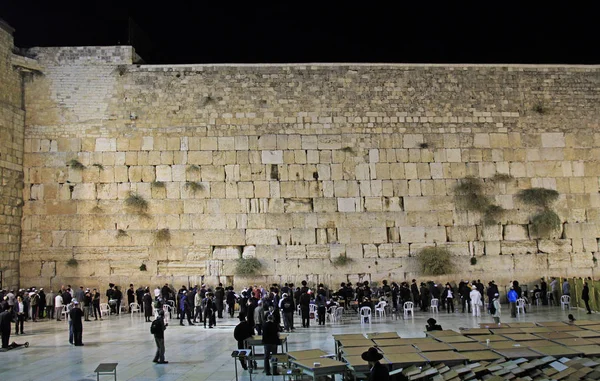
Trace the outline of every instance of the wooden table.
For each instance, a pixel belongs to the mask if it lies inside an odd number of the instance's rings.
[[[478,350],[476,351],[470,351],[460,352],[460,354],[464,356],[469,362],[488,361],[492,361],[503,358],[502,356],[490,350]]]
[[[508,341],[508,339],[501,335],[495,335],[491,334],[493,335],[484,335],[472,336],[468,336],[480,342],[485,343],[488,339],[490,342],[501,341]]]
[[[574,331],[579,330],[583,330],[584,328],[572,325],[567,325],[563,326],[560,326],[552,327],[553,330],[557,332]]]
[[[536,340],[520,341],[519,343],[521,346],[526,347],[533,348],[541,346],[549,346],[555,344],[551,341],[538,339],[540,340]]]
[[[577,331],[565,331],[565,333],[581,338],[591,338],[600,337],[600,332],[595,331],[591,330],[579,330]]]
[[[581,327],[587,330],[591,330],[600,331],[600,324],[595,324],[597,325],[590,325]]]
[[[366,336],[367,339],[391,339],[398,338],[400,337],[397,332],[376,332],[372,333],[367,333]]]
[[[523,331],[519,328],[509,328],[493,329],[493,328],[489,330],[491,330],[493,334],[498,334],[502,335],[507,334],[516,334],[523,333]]]
[[[438,338],[438,340],[439,340],[446,343],[459,343],[476,342],[477,340],[471,338],[466,336],[458,335],[456,336],[446,336]]]
[[[577,320],[572,324],[579,326],[587,326],[600,324],[598,320]]]
[[[450,344],[451,347],[460,352],[467,351],[473,351],[489,349],[486,346],[478,342],[472,342],[470,343],[456,343]]]
[[[398,346],[380,347],[378,348],[382,353],[387,354],[393,354],[410,353],[414,353],[418,352],[418,349],[411,345],[401,345],[403,346]]]
[[[509,324],[503,323],[497,324],[492,322],[490,323],[479,323],[479,327],[482,328],[509,328],[510,326]]]
[[[533,322],[511,322],[510,325],[511,328],[515,328],[532,327],[536,327],[536,324]]]
[[[572,346],[568,347],[570,348],[577,351],[581,353],[585,356],[596,356],[600,355],[600,345],[584,345],[580,346]]]
[[[117,375],[116,370],[118,363],[100,363],[94,371],[97,375],[97,380],[99,380],[99,376],[102,375],[114,375],[114,380],[116,381],[117,379]]]
[[[342,357],[347,356],[359,356],[363,353],[369,350],[370,347],[346,347],[341,349],[341,351]],[[380,348],[379,350],[381,352],[382,352]]]
[[[388,363],[392,365],[392,369],[403,368],[412,365],[421,365],[427,362],[425,358],[418,353],[403,353],[399,354],[384,354],[384,357]]]
[[[438,338],[448,336],[453,336],[460,335],[460,332],[459,332],[452,330],[437,330],[433,331],[429,331],[425,332],[428,337],[433,337]]]
[[[287,354],[291,359],[295,360],[299,360],[319,358],[322,356],[324,356],[328,355],[328,353],[320,349],[310,349],[308,350],[292,351],[287,353]]]
[[[262,340],[262,336],[254,335],[256,336],[251,336],[250,338],[246,339],[246,343],[247,347],[263,346]],[[287,340],[288,334],[280,334],[281,346],[281,351],[285,353],[288,349],[288,345]],[[284,348],[285,345],[285,350]]]
[[[399,345],[413,345],[425,343],[436,343],[439,341],[432,339],[434,338],[403,338],[398,340]]]
[[[490,348],[495,350],[496,349],[504,349],[521,348],[525,347],[518,342],[512,341],[500,341],[498,342],[490,342],[489,347]]]
[[[374,344],[375,343],[371,340],[364,338],[362,339],[343,339],[339,341],[341,347],[356,347],[373,346]]]
[[[558,339],[552,340],[552,341],[561,345],[569,346],[590,345],[594,344],[595,343],[586,339],[578,338],[565,339],[567,338],[563,339]]]
[[[511,340],[515,341],[519,341],[534,340],[539,339],[538,337],[531,334],[523,333],[519,334],[503,334],[503,336]]]
[[[395,339],[374,339],[375,345],[379,347],[392,346],[404,345],[402,339],[397,338]]]
[[[515,359],[519,358],[532,359],[544,357],[545,356],[531,349],[527,348],[508,348],[506,349],[494,349],[494,353],[495,352],[504,357],[508,359]]]
[[[445,343],[441,343],[437,342],[439,343],[432,343],[414,344],[414,345],[418,350],[422,352],[439,351],[453,350],[453,349],[449,344]]]
[[[316,359],[295,360],[291,360],[292,364],[300,369],[305,374],[311,377],[314,381],[319,377],[331,375],[335,377],[336,374],[341,374],[343,378],[346,374],[347,364],[343,362],[326,358],[321,358],[316,361]],[[320,366],[315,366],[316,362],[320,363]]]
[[[576,350],[566,346],[560,345],[551,345],[549,346],[543,346],[537,347],[532,350],[534,350],[545,356],[562,357],[572,357],[580,355],[582,352]]]
[[[343,356],[343,359],[348,365],[353,372],[368,373],[370,372],[370,367],[367,361],[363,360],[359,354],[358,356]],[[379,361],[383,364],[387,364],[385,358]]]
[[[551,340],[558,339],[564,339],[573,338],[574,336],[570,334],[568,334],[564,332],[549,332],[547,333],[535,333],[534,335],[539,337],[543,339]]]
[[[349,339],[349,340],[356,339],[365,339],[365,336],[362,334],[336,334],[334,335],[333,336],[334,340]]]
[[[586,339],[594,344],[600,344],[600,338],[588,338]]]
[[[436,351],[432,352],[424,352],[420,354],[430,362],[436,362],[434,363],[442,362],[446,364],[446,365],[454,363],[461,363],[466,361],[467,359],[465,356],[457,352],[451,351]]]
[[[461,331],[461,334],[464,335],[471,335],[469,336],[478,335],[487,335],[491,334],[491,331],[489,329],[483,328],[473,328],[471,329],[466,329]]]
[[[554,327],[567,326],[567,324],[563,322],[553,321],[549,321],[547,322],[537,322],[537,325],[543,327]]]
[[[536,333],[555,332],[549,327],[535,327],[529,328],[525,327],[520,329],[525,333]]]

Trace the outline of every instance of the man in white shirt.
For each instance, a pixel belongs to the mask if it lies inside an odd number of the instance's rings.
[[[61,295],[59,294],[57,294],[55,298],[55,304],[54,302],[55,308],[55,312],[57,320],[57,321],[61,321],[61,319],[60,319],[63,307],[63,299]]]
[[[481,294],[475,286],[472,286],[472,290],[470,293],[470,298],[472,306],[472,312],[473,316],[477,317],[481,316],[482,295]]]

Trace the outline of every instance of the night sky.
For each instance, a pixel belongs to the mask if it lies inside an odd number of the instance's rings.
[[[279,1],[275,2],[245,1],[240,5],[230,1],[210,1],[200,0],[155,2],[145,1],[58,1],[0,0],[0,17],[16,29],[15,42],[17,46],[115,45],[132,43],[147,63],[224,63],[347,62],[450,63],[543,63],[600,64],[600,29],[593,10],[559,4],[562,8],[547,2],[525,9],[522,2],[513,5],[509,2],[477,2],[488,6],[458,7],[454,4],[427,2],[391,2],[394,6],[373,2],[354,3],[326,1]]]

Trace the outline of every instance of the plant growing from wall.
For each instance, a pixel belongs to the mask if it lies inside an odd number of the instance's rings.
[[[531,188],[522,190],[517,194],[517,198],[522,202],[537,209],[537,213],[531,218],[531,229],[534,234],[540,237],[549,237],[554,232],[560,229],[561,223],[560,217],[551,209],[551,205],[558,199],[559,194],[556,190],[544,188]]]
[[[355,152],[354,148],[350,147],[351,146],[346,146],[341,149],[342,152],[349,153],[353,154]]]
[[[430,147],[429,143],[425,142],[419,144],[419,148],[424,149],[428,149]]]
[[[480,213],[482,217],[481,222],[485,225],[490,225],[497,224],[499,220],[504,212],[503,208],[497,205],[493,204],[491,197],[485,195],[483,182],[479,179],[472,177],[466,177],[458,182],[454,187],[454,197],[457,207],[464,210]]]
[[[78,261],[74,258],[72,258],[67,261],[67,266],[74,267],[76,267],[78,265]]]
[[[500,183],[506,183],[511,181],[515,178],[509,174],[497,173],[492,177],[492,181]]]
[[[125,200],[125,205],[133,211],[139,214],[145,214],[148,209],[148,202],[141,195],[131,192]]]
[[[121,229],[118,229],[116,236],[117,239],[127,237],[128,235],[128,234],[125,230]]]
[[[470,264],[472,265],[476,265],[477,263],[477,258],[475,257],[471,257],[470,260]]]
[[[204,186],[202,183],[198,182],[188,181],[185,185],[186,189],[188,189],[193,193],[195,194],[198,191],[204,190]]]
[[[425,275],[433,275],[431,276],[442,275],[452,273],[453,269],[450,252],[444,247],[430,246],[420,250],[416,256],[421,268],[422,273]]]
[[[151,186],[154,188],[165,188],[166,186],[164,182],[160,181],[155,181],[151,183]]]
[[[547,112],[547,108],[541,103],[537,103],[533,106],[532,110],[540,114],[544,114]]]
[[[68,166],[72,169],[77,170],[81,170],[85,169],[85,167],[82,163],[75,159],[71,159],[71,160],[67,162],[67,166]]]
[[[190,165],[186,170],[187,172],[192,173],[199,173],[201,170],[200,166],[193,164],[195,165]]]
[[[142,263],[139,268],[140,271],[147,271],[147,268],[145,263]]]
[[[91,213],[96,214],[103,213],[104,211],[104,209],[97,204],[92,208],[90,210]]]
[[[98,168],[98,169],[102,171],[103,169],[104,171],[104,166],[102,164],[98,163],[94,163],[93,166]]]
[[[169,242],[171,238],[171,234],[169,229],[167,228],[162,228],[164,229],[160,229],[155,232],[155,238],[157,242]]]
[[[263,265],[258,258],[239,258],[236,260],[236,264],[235,273],[238,275],[257,275],[263,267]]]
[[[345,255],[339,255],[339,256],[335,258],[332,262],[333,266],[337,268],[338,267],[343,267],[350,264],[354,261],[353,258],[348,257]]]

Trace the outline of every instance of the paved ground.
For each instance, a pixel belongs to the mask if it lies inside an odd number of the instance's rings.
[[[201,326],[180,326],[178,321],[172,320],[166,332],[166,359],[171,362],[165,366],[152,363],[155,348],[153,338],[149,331],[150,323],[145,323],[144,318],[135,316],[123,315],[100,321],[86,322],[84,326],[83,347],[73,347],[68,342],[68,327],[66,322],[48,321],[25,324],[25,336],[11,334],[11,341],[23,342],[29,340],[30,348],[20,348],[0,354],[0,380],[96,380],[94,370],[100,362],[119,362],[117,370],[118,380],[236,380],[231,352],[237,347],[232,335],[237,319],[220,319],[216,329],[206,329]],[[335,348],[331,334],[387,331],[397,331],[401,337],[422,337],[427,318],[434,316],[445,329],[457,329],[461,327],[476,327],[478,323],[493,321],[488,315],[478,318],[458,312],[449,315],[444,312],[434,314],[417,312],[415,317],[407,320],[375,319],[371,325],[361,326],[356,318],[343,324],[329,324],[324,327],[314,326],[307,329],[300,328],[289,336],[289,350],[317,348],[333,352]],[[600,320],[600,314],[586,315],[583,310],[564,311],[557,307],[533,307],[526,315],[513,319],[508,316],[508,306],[504,305],[502,322],[565,320],[568,313],[573,313],[577,319]],[[252,375],[254,380],[271,380],[262,373]],[[240,373],[240,380],[249,380],[248,372]],[[105,380],[112,379],[104,375]]]

